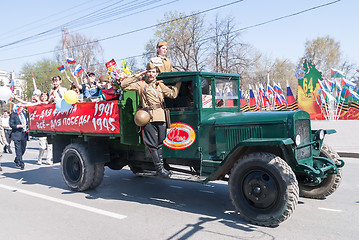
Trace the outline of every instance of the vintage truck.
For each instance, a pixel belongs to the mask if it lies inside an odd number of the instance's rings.
[[[287,219],[292,213],[297,205],[299,196],[320,199],[327,197],[337,189],[341,180],[341,169],[345,164],[332,149],[323,143],[325,134],[333,134],[336,130],[312,130],[309,113],[302,111],[279,111],[241,112],[239,101],[240,76],[235,74],[225,74],[202,72],[173,72],[160,74],[157,78],[170,85],[181,80],[182,85],[177,99],[166,99],[166,105],[171,111],[171,127],[164,142],[165,167],[173,172],[171,179],[204,183],[217,180],[228,181],[230,197],[235,208],[243,218],[252,223],[265,226],[277,225]],[[103,179],[105,166],[118,171],[127,165],[137,176],[151,177],[155,176],[153,163],[141,140],[139,129],[135,124],[133,118],[139,100],[136,92],[124,91],[119,100],[79,103],[73,104],[70,110],[62,113],[57,111],[54,104],[29,107],[30,125],[30,134],[37,136],[47,136],[49,142],[53,144],[53,163],[61,162],[63,178],[70,189],[77,191],[83,191],[98,187]]]

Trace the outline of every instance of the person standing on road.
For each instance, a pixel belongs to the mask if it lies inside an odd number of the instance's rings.
[[[9,122],[12,129],[11,139],[14,141],[15,146],[15,150],[16,156],[14,161],[16,165],[16,167],[20,167],[22,171],[23,170],[25,165],[23,161],[22,157],[26,149],[27,141],[27,117],[24,111],[24,107],[23,106],[19,106],[16,108],[14,108],[14,111],[10,116]]]
[[[7,142],[8,143],[5,136],[4,130],[2,126],[0,126],[0,147],[7,146]],[[2,156],[3,154],[1,150],[0,153],[0,171],[2,171],[1,164]]]
[[[164,165],[162,151],[163,142],[166,136],[166,120],[164,108],[164,97],[172,98],[176,98],[179,92],[181,82],[177,82],[175,86],[167,86],[160,81],[156,81],[159,69],[151,62],[147,64],[146,70],[146,81],[138,81],[138,78],[142,76],[144,73],[139,74],[135,77],[130,78],[126,78],[121,82],[121,86],[124,90],[137,91],[139,95],[141,108],[149,112],[151,119],[142,129],[142,137],[145,144],[148,148],[151,154],[157,174],[161,177],[170,177],[171,173],[163,167]]]
[[[11,141],[10,139],[11,131],[12,131],[10,126],[9,123],[9,112],[7,111],[6,110],[3,114],[2,122],[2,126],[4,130],[5,136],[7,143],[3,148],[5,154],[6,153],[12,154],[11,146],[10,145]]]
[[[47,165],[51,165],[53,164],[52,157],[52,144],[49,144],[47,140],[47,137],[39,137],[39,147],[38,164],[41,165],[42,163],[42,158],[45,151],[47,148],[46,163]],[[42,92],[40,98],[41,103],[47,103],[48,99],[48,95],[47,92]]]
[[[157,66],[159,70],[159,72],[171,72],[173,71],[173,67],[171,62],[166,56],[166,54],[168,49],[167,42],[163,41],[159,41],[157,45],[157,55],[151,59],[151,62],[155,64],[155,66]]]

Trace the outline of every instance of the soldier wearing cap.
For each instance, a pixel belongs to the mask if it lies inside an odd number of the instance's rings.
[[[167,52],[167,42],[163,41],[159,41],[157,45],[157,53],[156,57],[152,58],[151,61],[152,62],[158,67],[160,73],[161,72],[171,72],[173,71],[173,67],[171,61],[166,57],[165,56]]]
[[[149,149],[158,175],[162,177],[168,177],[172,174],[165,169],[163,163],[162,148],[163,142],[166,136],[166,122],[165,113],[163,105],[165,97],[172,98],[176,98],[178,94],[181,84],[179,81],[175,86],[167,86],[163,83],[156,80],[159,69],[151,62],[147,64],[146,70],[148,71],[139,74],[131,78],[125,78],[121,83],[121,87],[125,90],[136,91],[138,92],[142,109],[148,111],[151,117],[149,122],[142,128],[142,135],[144,143]],[[138,78],[144,75],[146,72],[146,81],[138,81]]]

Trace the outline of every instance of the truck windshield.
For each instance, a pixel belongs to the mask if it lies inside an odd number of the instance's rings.
[[[214,93],[215,101],[215,108],[226,107],[238,107],[238,89],[237,80],[230,78],[214,78],[214,85],[215,91],[212,92],[212,78],[207,77],[202,79],[202,108],[213,108],[213,103],[212,99]]]

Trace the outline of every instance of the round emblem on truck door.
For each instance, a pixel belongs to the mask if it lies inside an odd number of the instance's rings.
[[[163,143],[164,143],[164,145],[172,149],[178,150],[187,148],[192,145],[196,138],[196,135],[194,129],[190,126],[184,123],[180,123],[179,122],[175,123],[171,123],[171,127],[167,132],[166,138]]]

